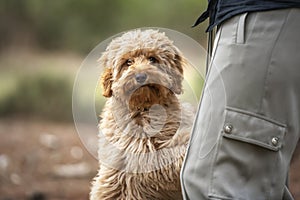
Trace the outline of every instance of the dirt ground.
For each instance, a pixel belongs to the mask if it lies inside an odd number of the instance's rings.
[[[20,200],[24,199],[37,200],[50,199],[52,200],[65,199],[79,200],[88,199],[90,183],[97,170],[97,160],[88,153],[83,146],[77,134],[73,124],[47,122],[43,121],[25,120],[17,119],[19,120],[0,120],[0,200]],[[67,176],[60,174],[65,172]]]
[[[97,170],[97,160],[90,154],[85,149],[80,140],[72,123],[57,123],[17,118],[19,119],[10,119],[0,120],[0,200],[21,200],[25,199],[34,200],[56,200],[61,199],[83,200],[88,198],[90,183]],[[296,200],[300,200],[300,156],[294,156],[292,163],[290,175],[290,188]],[[297,148],[297,155],[300,155],[300,148]]]

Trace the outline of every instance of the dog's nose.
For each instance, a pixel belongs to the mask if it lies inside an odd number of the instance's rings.
[[[136,74],[135,77],[136,81],[141,84],[142,83],[144,83],[147,78],[147,75],[144,73],[138,73],[140,74]]]

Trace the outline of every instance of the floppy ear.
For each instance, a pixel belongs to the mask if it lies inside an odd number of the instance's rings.
[[[176,54],[175,57],[175,63],[177,68],[181,75],[183,75],[183,69],[186,64],[186,59],[182,56],[178,54]]]
[[[111,97],[112,95],[112,88],[111,90],[112,84],[112,70],[111,68],[107,68],[102,75],[101,79],[103,90],[103,96],[106,97]]]
[[[183,73],[183,69],[185,64],[185,60],[181,55],[177,54],[176,53],[174,62],[175,66],[175,69],[173,71],[174,82],[172,88],[173,91],[177,94],[181,94],[183,92],[182,89]]]

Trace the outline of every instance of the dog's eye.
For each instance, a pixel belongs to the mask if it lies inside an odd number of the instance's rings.
[[[150,62],[151,63],[157,63],[159,61],[154,57],[150,57],[148,58]]]
[[[133,60],[131,59],[128,59],[128,61],[127,59],[125,63],[127,66],[131,66],[133,64]]]

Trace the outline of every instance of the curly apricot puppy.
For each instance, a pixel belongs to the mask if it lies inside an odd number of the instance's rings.
[[[142,199],[165,200],[182,199],[181,194],[179,175],[193,121],[194,113],[190,107],[185,107],[179,102],[178,95],[182,93],[183,70],[186,63],[182,54],[173,44],[164,33],[154,30],[136,30],[125,33],[111,42],[99,60],[105,70],[102,76],[103,95],[108,98],[104,108],[99,126],[99,171],[94,180],[90,196],[90,200],[123,200]]]

